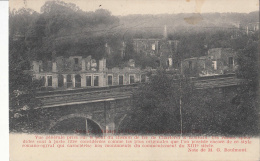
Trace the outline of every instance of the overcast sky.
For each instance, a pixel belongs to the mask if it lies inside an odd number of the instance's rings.
[[[170,13],[168,14],[175,13],[196,13],[219,12],[242,12],[247,13],[259,10],[259,0],[62,0],[66,2],[75,3],[80,8],[85,11],[94,11],[99,8],[101,8],[110,10],[113,15],[143,14],[157,14]],[[11,9],[15,8],[17,9],[22,7],[26,7],[31,8],[39,12],[41,7],[47,0],[9,0]]]

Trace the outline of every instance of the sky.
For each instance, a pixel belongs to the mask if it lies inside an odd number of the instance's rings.
[[[118,15],[141,14],[161,14],[184,13],[197,13],[220,12],[238,12],[247,13],[259,10],[259,0],[62,0],[68,3],[74,3],[80,8],[85,11],[94,11],[100,8],[104,9],[108,9],[113,15]],[[10,9],[16,9],[24,7],[32,9],[40,13],[40,9],[47,0],[9,0]]]

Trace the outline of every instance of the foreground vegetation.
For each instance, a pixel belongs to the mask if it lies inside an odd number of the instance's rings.
[[[255,90],[248,89],[248,84],[233,88],[198,90],[194,89],[188,80],[184,78],[178,81],[173,81],[171,77],[163,71],[159,71],[156,75],[152,76],[149,83],[144,85],[134,93],[134,108],[129,116],[125,119],[120,127],[121,131],[133,131],[139,134],[174,134],[178,135],[181,133],[184,135],[200,135],[204,134],[209,135],[258,135],[259,111],[257,101],[257,96]]]

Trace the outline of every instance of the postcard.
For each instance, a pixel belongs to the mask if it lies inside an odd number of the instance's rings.
[[[259,1],[255,0],[152,0],[49,0],[9,0],[9,145],[10,161],[46,161],[127,160],[259,160],[259,84],[258,80],[259,26]]]

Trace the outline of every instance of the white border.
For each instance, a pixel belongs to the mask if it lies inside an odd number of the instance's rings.
[[[9,160],[9,99],[8,97],[9,93],[8,89],[9,85],[8,80],[9,80],[8,69],[8,50],[9,46],[8,41],[8,24],[9,10],[9,6],[8,1],[0,1],[0,23],[1,21],[0,30],[0,48],[1,52],[0,65],[1,74],[0,77],[1,81],[0,88],[1,94],[0,92],[1,102],[0,115],[1,113],[0,122],[1,130],[0,135],[1,141],[0,139],[1,145],[0,149],[1,151],[1,160]]]

